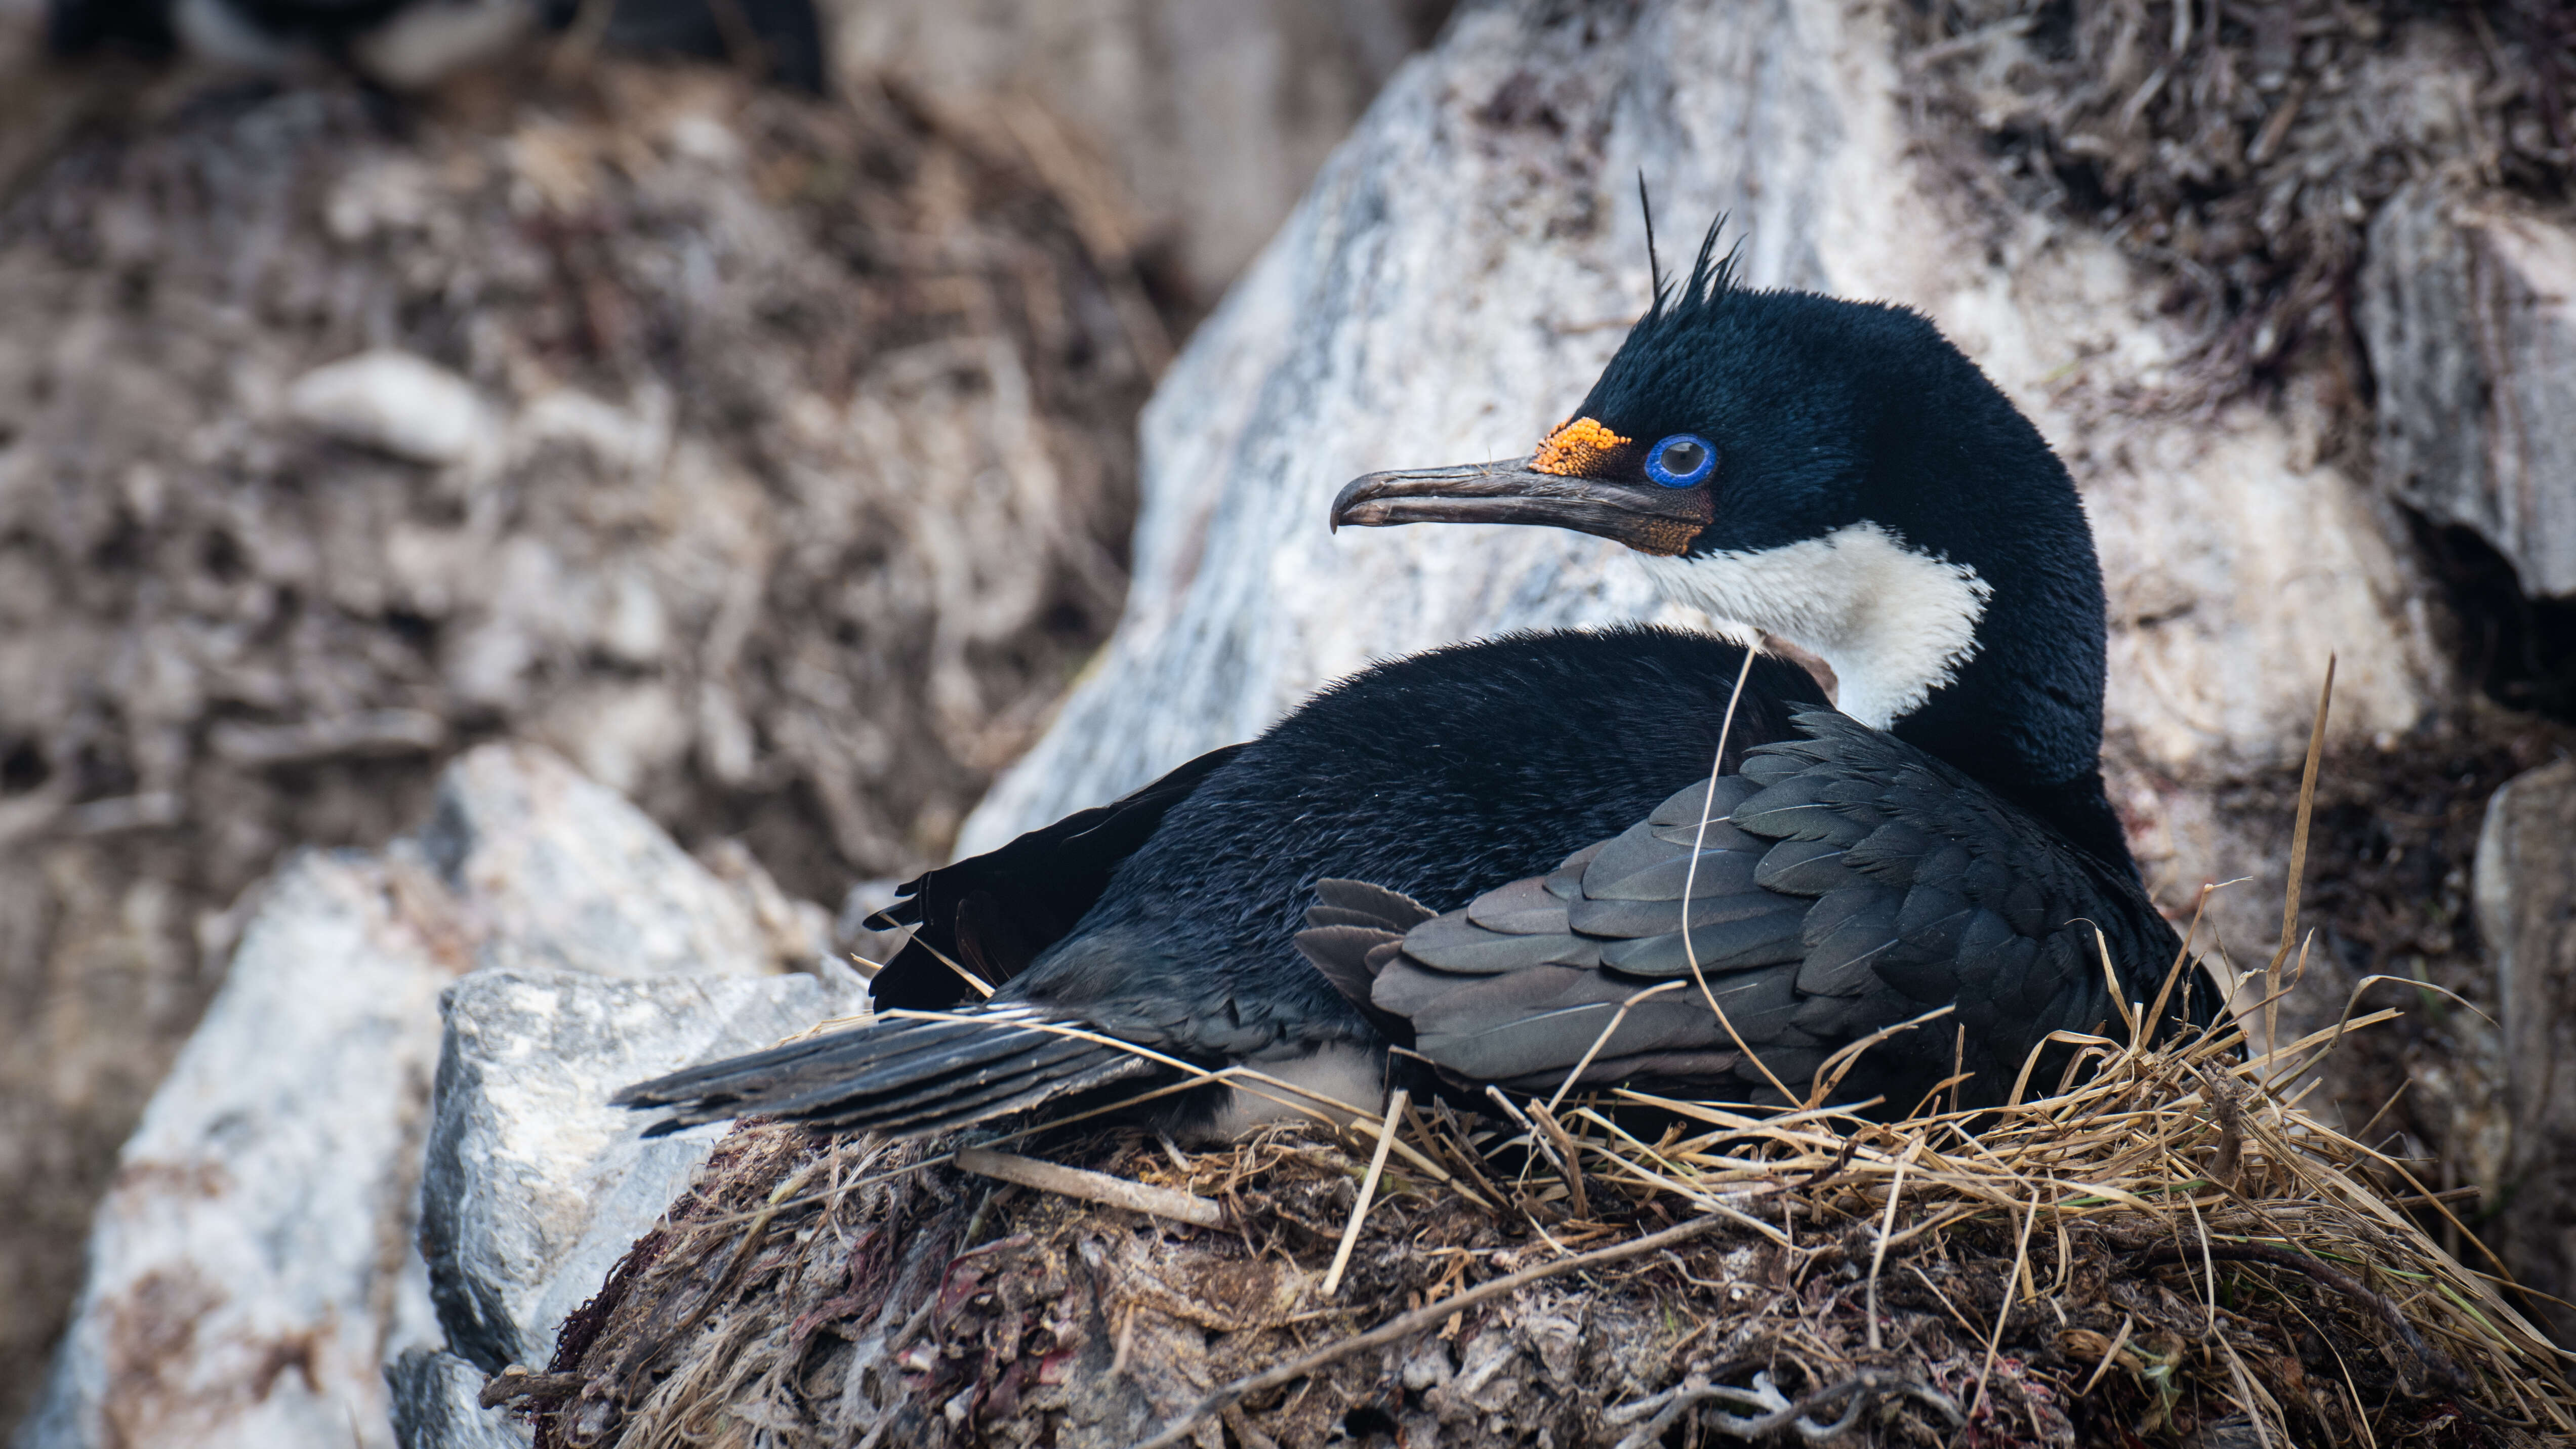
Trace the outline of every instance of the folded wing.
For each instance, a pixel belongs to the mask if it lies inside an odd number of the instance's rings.
[[[1458,911],[1417,923],[1357,920],[1347,883],[1326,882],[1328,920],[1299,938],[1308,956],[1389,1031],[1454,1081],[1544,1092],[1568,1081],[1764,1101],[1806,1097],[1818,1068],[1840,1047],[1947,1005],[1950,1013],[1868,1049],[1833,1099],[1883,1098],[1884,1110],[1907,1111],[1954,1071],[1972,1073],[1959,1095],[1969,1105],[1999,1102],[2051,1031],[2104,1031],[2119,1018],[2101,960],[2105,944],[2130,1000],[2153,1000],[2180,945],[2126,874],[2092,861],[1976,782],[1896,739],[1821,710],[1797,718],[1798,737],[1748,753],[1740,773],[1684,788],[1623,834],[1574,854],[1549,876],[1502,885]],[[2209,1021],[2216,994],[2195,970],[2176,989],[2166,1024]],[[2053,1089],[2065,1052],[2043,1058],[2035,1086]]]

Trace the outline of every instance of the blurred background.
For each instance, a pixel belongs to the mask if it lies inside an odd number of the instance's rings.
[[[0,1318],[0,1426],[30,1406],[83,1274],[80,1244],[125,1138],[208,1003],[267,874],[298,847],[375,847],[420,823],[449,760],[494,739],[543,745],[630,800],[753,903],[782,966],[874,944],[858,919],[904,877],[946,858],[987,787],[1037,740],[1129,607],[1141,408],[1407,57],[1510,18],[1553,34],[1642,27],[1638,5],[1450,7],[1446,0],[718,0],[304,0],[0,0]],[[1947,196],[1935,246],[2000,267],[2050,237],[2099,248],[2169,345],[2150,386],[2075,388],[2044,367],[2018,384],[2123,540],[2105,539],[2124,646],[2205,605],[2180,562],[2135,555],[2240,517],[2193,494],[2094,495],[2095,472],[2158,464],[2075,447],[2067,430],[2117,416],[2193,422],[2248,409],[2345,480],[2401,655],[2330,758],[2309,882],[2318,962],[2298,1009],[2328,1021],[2367,976],[2423,984],[2377,988],[2410,1019],[2339,1062],[2331,1093],[2557,1284],[2576,1228],[2557,1189],[2523,1191],[2557,1086],[2514,1095],[2496,932],[2553,872],[2576,876],[2576,815],[2547,815],[2484,919],[2479,838],[2496,787],[2567,756],[2576,709],[2576,408],[2576,228],[2568,223],[2576,7],[2553,0],[1892,0],[1811,32],[1885,67],[1905,165]],[[2199,696],[2160,683],[2162,704],[2115,711],[2115,773],[2163,902],[2182,911],[2235,845],[2278,875],[2296,760],[2211,746],[2198,772],[2155,735]],[[1482,125],[1564,148],[1581,110],[1536,61],[1457,102]],[[1014,784],[1039,815],[1108,791],[1062,768]],[[2576,973],[2568,928],[2538,906],[2525,959]],[[2209,740],[2288,734],[2269,719],[2207,725]],[[1736,24],[1724,7],[1667,7],[1704,30]],[[1530,249],[1570,233],[1530,216]]]
[[[643,38],[530,28],[497,59],[397,89],[281,24],[294,53],[257,65],[196,56],[141,6],[106,0],[54,12],[11,8],[0,127],[0,1424],[24,1413],[80,1276],[85,1224],[124,1137],[220,980],[248,890],[292,847],[376,844],[421,818],[441,764],[477,741],[510,736],[551,745],[731,873],[766,870],[787,897],[836,913],[856,882],[900,879],[944,858],[961,820],[1118,617],[1135,499],[1135,415],[1175,348],[1267,237],[1389,71],[1437,28],[1439,6],[1408,1],[871,3],[817,11],[803,50],[657,43],[653,3],[614,5]]]

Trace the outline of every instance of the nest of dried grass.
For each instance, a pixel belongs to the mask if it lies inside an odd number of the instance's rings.
[[[1646,1447],[1796,1435],[1877,1444],[2576,1444],[2576,1402],[2552,1346],[2499,1296],[2498,1280],[2451,1259],[2402,1209],[2438,1204],[2391,1161],[2301,1112],[2296,1098],[2342,1026],[2248,1061],[2234,1027],[2179,1046],[2087,1039],[2089,1082],[1997,1111],[1873,1122],[1828,1109],[1772,1117],[1636,1095],[1514,1104],[1526,1124],[1404,1102],[1344,1130],[1283,1126],[1228,1150],[1191,1155],[1131,1130],[1055,1129],[1033,1149],[1107,1175],[1048,1177],[1050,1192],[960,1169],[1029,1178],[1028,1159],[813,1136],[787,1124],[747,1123],[571,1324],[549,1372],[494,1382],[537,1421],[540,1445],[1269,1445],[1325,1442]]]

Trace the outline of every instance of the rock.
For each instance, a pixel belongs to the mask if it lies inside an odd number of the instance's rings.
[[[608,1271],[686,1185],[726,1123],[647,1140],[637,1135],[647,1120],[606,1103],[618,1087],[688,1065],[759,1048],[831,1019],[865,1011],[865,983],[855,974],[761,978],[678,977],[620,982],[577,972],[486,971],[455,985],[440,1000],[445,1026],[422,1188],[421,1245],[448,1350],[493,1373],[512,1363],[543,1365],[564,1317],[595,1294]]]
[[[2527,1288],[2552,1297],[2532,1301],[2562,1343],[2576,1332],[2576,1314],[2562,1300],[2576,1295],[2576,1144],[2576,1079],[2564,1067],[2576,1058],[2576,761],[2561,760],[2520,775],[2496,791],[2489,801],[2474,860],[2476,925],[2493,965],[2512,1135],[2501,1191],[2501,1221],[2489,1236]]]
[[[781,936],[762,919],[777,891],[746,853],[725,852],[725,864],[738,886],[703,868],[630,804],[544,751],[483,749],[459,758],[442,777],[431,818],[415,836],[421,855],[449,887],[481,911],[479,968],[555,968],[628,978],[748,972],[810,963],[816,942]]]
[[[596,981],[632,1015],[659,1001],[675,1007],[657,1032],[632,1022],[639,1072],[675,1065],[703,1043],[755,1046],[855,998],[849,987],[764,975],[779,964],[749,896],[709,875],[636,810],[541,750],[492,745],[462,756],[441,779],[433,821],[379,854],[305,852],[260,889],[219,993],[124,1149],[89,1242],[87,1279],[39,1408],[16,1443],[23,1449],[92,1445],[387,1446],[395,1443],[382,1365],[407,1349],[437,1349],[441,1327],[414,1237],[423,1145],[432,1132],[432,1079],[441,1051],[439,994],[481,963],[519,968],[469,978],[467,1001],[554,999],[527,982]],[[658,1212],[685,1141],[590,1166],[613,1130],[597,1101],[613,1084],[569,1085],[553,1067],[508,1084],[497,1060],[462,1050],[454,1074],[522,1104],[547,1103],[576,1125],[577,1150],[522,1134],[483,1140],[489,1171],[517,1171],[524,1198],[570,1246],[589,1216]],[[591,1172],[575,1205],[550,1186],[551,1159],[571,1149]],[[616,1174],[639,1157],[665,1173],[621,1197]],[[600,1020],[567,1009],[560,1034]],[[462,1035],[480,1040],[470,1007]],[[592,1091],[588,1109],[563,1097]]]
[[[416,1347],[404,1350],[386,1369],[395,1442],[410,1449],[523,1449],[533,1442],[533,1432],[501,1409],[483,1409],[478,1401],[487,1373],[471,1362],[442,1350]]]
[[[1325,7],[1289,0],[1052,0],[960,5],[939,0],[824,0],[834,35],[835,67],[848,85],[876,85],[886,76],[971,125],[983,117],[1018,133],[1067,190],[1125,204],[1099,207],[1092,243],[1114,253],[1159,240],[1173,245],[1186,283],[1203,296],[1214,297],[1264,245],[1320,165],[1389,74],[1431,35],[1449,9],[1448,0],[1356,0]]]
[[[1433,53],[1398,73],[1259,262],[1194,338],[1148,407],[1134,584],[1118,634],[1044,737],[972,815],[958,849],[968,853],[1139,784],[1197,752],[1254,733],[1319,685],[1378,659],[1480,634],[1659,615],[1641,572],[1612,544],[1538,529],[1419,528],[1327,534],[1322,516],[1335,489],[1363,470],[1515,455],[1566,415],[1648,299],[1646,255],[1633,189],[1640,170],[1656,190],[1668,260],[1724,212],[1748,282],[1903,301],[1931,314],[2034,417],[2075,469],[2099,536],[2114,608],[2110,710],[2116,750],[2167,778],[2195,782],[2295,760],[2328,650],[2339,652],[2338,739],[2408,730],[2447,689],[2400,524],[2361,482],[2320,461],[2313,432],[2250,403],[2206,417],[2127,405],[2174,378],[2188,342],[2158,310],[2157,284],[2088,232],[2035,226],[1993,237],[1962,219],[1965,199],[1912,149],[1883,12],[1816,0],[1714,12],[1661,3],[1611,15],[1524,2],[1462,12]]]
[[[378,450],[415,462],[441,466],[464,462],[490,441],[494,426],[467,380],[415,354],[395,349],[376,349],[312,369],[296,379],[286,392],[287,409],[296,418],[341,441]]]
[[[523,0],[452,0],[448,3],[405,7],[366,32],[349,48],[352,61],[366,75],[395,90],[423,90],[466,68],[485,64],[526,43],[538,26],[538,7]]]
[[[473,959],[453,902],[414,863],[344,854],[304,854],[272,881],[237,950],[227,981],[125,1147],[89,1244],[90,1274],[40,1407],[19,1440],[24,1449],[69,1449],[83,1445],[347,1445],[354,1430],[369,1449],[390,1443],[379,1365],[389,1349],[435,1338],[423,1278],[408,1272],[412,1189],[436,1046],[435,995]]]
[[[2471,528],[2512,563],[2524,592],[2537,596],[2576,596],[2576,374],[2576,227],[2501,194],[2467,194],[2437,179],[2410,184],[2385,205],[2369,230],[2369,254],[2360,279],[2358,309],[2377,386],[2377,478],[2386,492],[2436,521]]]

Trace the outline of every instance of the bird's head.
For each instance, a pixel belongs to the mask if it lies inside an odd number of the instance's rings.
[[[1548,433],[1530,455],[1511,460],[1370,474],[1347,485],[1333,505],[1333,525],[1383,526],[1414,522],[1537,523],[1598,535],[1657,559],[1771,548],[1824,534],[1859,517],[1863,406],[1870,360],[1900,333],[1929,327],[1906,312],[1789,292],[1752,292],[1734,286],[1729,261],[1704,252],[1678,297],[1664,286],[1574,415]]]
[[[1332,503],[1331,523],[1378,527],[1413,522],[1542,523],[1609,538],[1636,550],[1665,595],[1739,629],[1774,634],[1821,656],[1836,672],[1843,711],[1878,728],[1930,719],[1968,673],[2005,673],[2074,709],[2012,767],[2020,773],[2088,769],[2098,748],[2103,606],[2092,543],[2071,481],[2034,427],[1926,318],[1900,307],[1737,287],[1711,233],[1686,281],[1658,295],[1575,413],[1525,458],[1460,466],[1374,473],[1351,482]],[[2057,617],[2038,649],[1999,640],[1998,622],[2034,610]]]

